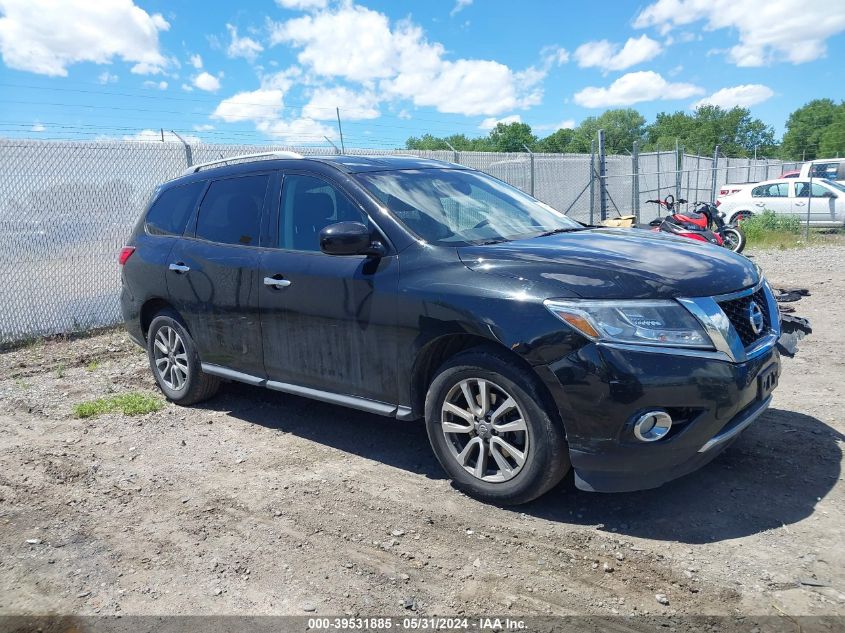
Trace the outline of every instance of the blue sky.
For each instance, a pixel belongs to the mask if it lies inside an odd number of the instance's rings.
[[[542,136],[613,107],[635,107],[650,120],[659,111],[688,110],[698,102],[745,106],[781,133],[788,113],[812,98],[844,98],[841,65],[845,55],[845,2],[796,4],[793,0],[664,0],[604,3],[479,0],[429,0],[425,2],[314,0],[247,0],[237,3],[147,0],[0,0],[0,135],[76,139],[157,137],[159,127],[208,142],[326,143],[324,136],[338,142],[334,107],[340,107],[346,145],[373,148],[402,146],[407,137],[424,133],[481,135],[498,120],[527,122]]]

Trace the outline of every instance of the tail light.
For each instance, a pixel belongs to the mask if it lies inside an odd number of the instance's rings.
[[[720,198],[719,200],[718,198],[715,203],[715,206],[718,207],[720,206],[721,202]]]
[[[738,188],[734,188],[732,189],[728,188],[724,188],[719,190],[719,197],[731,195],[741,190]]]
[[[131,246],[126,246],[121,249],[119,257],[119,263],[121,266],[125,265],[128,260],[135,251],[135,247]]]

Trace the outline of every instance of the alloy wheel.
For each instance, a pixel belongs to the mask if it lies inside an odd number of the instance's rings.
[[[154,344],[154,363],[160,378],[171,390],[178,391],[184,387],[188,379],[189,371],[187,356],[183,340],[177,331],[168,325],[164,325],[156,332]]]
[[[441,426],[450,453],[462,468],[478,479],[488,482],[502,482],[512,479],[521,471],[527,460],[529,448],[529,431],[523,412],[512,395],[500,386],[488,380],[479,378],[467,378],[460,381],[451,388],[444,400],[441,410]]]

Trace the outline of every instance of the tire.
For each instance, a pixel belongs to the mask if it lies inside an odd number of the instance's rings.
[[[219,388],[220,380],[216,377],[203,373],[196,346],[178,314],[169,308],[159,312],[152,320],[147,334],[147,350],[150,367],[157,384],[168,400],[183,406],[194,404],[208,399],[215,395]]]
[[[429,440],[436,457],[457,488],[477,499],[502,505],[515,505],[525,503],[539,497],[560,482],[571,466],[563,427],[550,412],[553,404],[543,397],[538,379],[527,370],[520,367],[493,349],[476,348],[457,355],[439,369],[428,390],[425,403],[425,418]],[[486,384],[488,406],[486,411],[482,411],[482,383]],[[468,388],[474,403],[469,405],[464,385]],[[514,406],[498,412],[511,399]],[[482,447],[486,461],[479,466]],[[498,414],[491,422],[489,414],[494,412]],[[452,407],[462,410],[458,416]],[[517,450],[513,454],[505,445]],[[519,454],[525,457],[520,465]]]
[[[733,216],[730,223],[734,225],[739,226],[741,222],[750,218],[754,215],[751,211],[740,211]]]
[[[730,235],[731,242],[730,246],[726,245],[726,247],[736,253],[740,253],[744,250],[746,243],[746,238],[741,229],[734,227],[726,227],[723,231],[723,239]]]

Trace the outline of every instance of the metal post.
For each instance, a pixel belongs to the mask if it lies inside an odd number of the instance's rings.
[[[638,141],[634,141],[632,148],[631,158],[632,164],[632,209],[636,223],[639,223],[640,217],[640,202],[639,179],[639,145]]]
[[[529,183],[529,191],[530,195],[534,196],[535,180],[535,173],[534,154],[527,145],[523,144],[524,149],[528,152],[529,156],[530,178]]]
[[[170,132],[175,135],[183,144],[185,148],[186,159],[187,167],[191,167],[193,165],[192,150],[191,146],[185,141],[186,140],[173,130]],[[163,136],[163,129],[162,134]]]
[[[661,199],[661,178],[660,178],[662,166],[661,165],[661,156],[659,143],[656,148],[656,154],[657,166],[656,170],[657,192],[657,200]],[[661,211],[658,207],[658,213]]]
[[[711,182],[711,188],[709,202],[712,202],[716,200],[716,189],[717,187],[716,182],[718,174],[718,163],[720,146],[716,145],[714,152],[713,159]]]
[[[161,138],[161,142],[165,143],[163,128],[160,128]]]
[[[339,107],[336,107],[337,120],[342,151],[345,155],[345,148],[343,135],[339,110]]]
[[[594,193],[595,187],[595,140],[591,140],[590,161],[590,178],[589,182],[590,196],[590,225],[594,225],[594,217],[595,197]]]
[[[598,134],[599,187],[600,209],[601,220],[605,220],[607,216],[607,201],[606,178],[606,165],[605,142],[605,135],[604,130],[599,129]]]
[[[812,193],[813,175],[812,170],[809,170],[808,198],[807,205],[806,227],[805,230],[805,239],[809,241],[810,226],[811,210]]]
[[[324,135],[324,137],[328,143],[332,145],[334,148],[336,152],[336,154],[341,154],[341,150],[337,147],[337,145],[333,143],[330,138]]]
[[[449,142],[444,140],[444,142],[449,148],[453,153],[453,163],[459,164],[459,153]]]
[[[699,198],[700,168],[700,162],[701,158],[700,153],[700,148],[696,148],[696,169],[695,194],[695,198]]]
[[[681,197],[681,181],[680,160],[681,162],[679,141],[676,137],[675,144],[675,198],[677,202]]]

